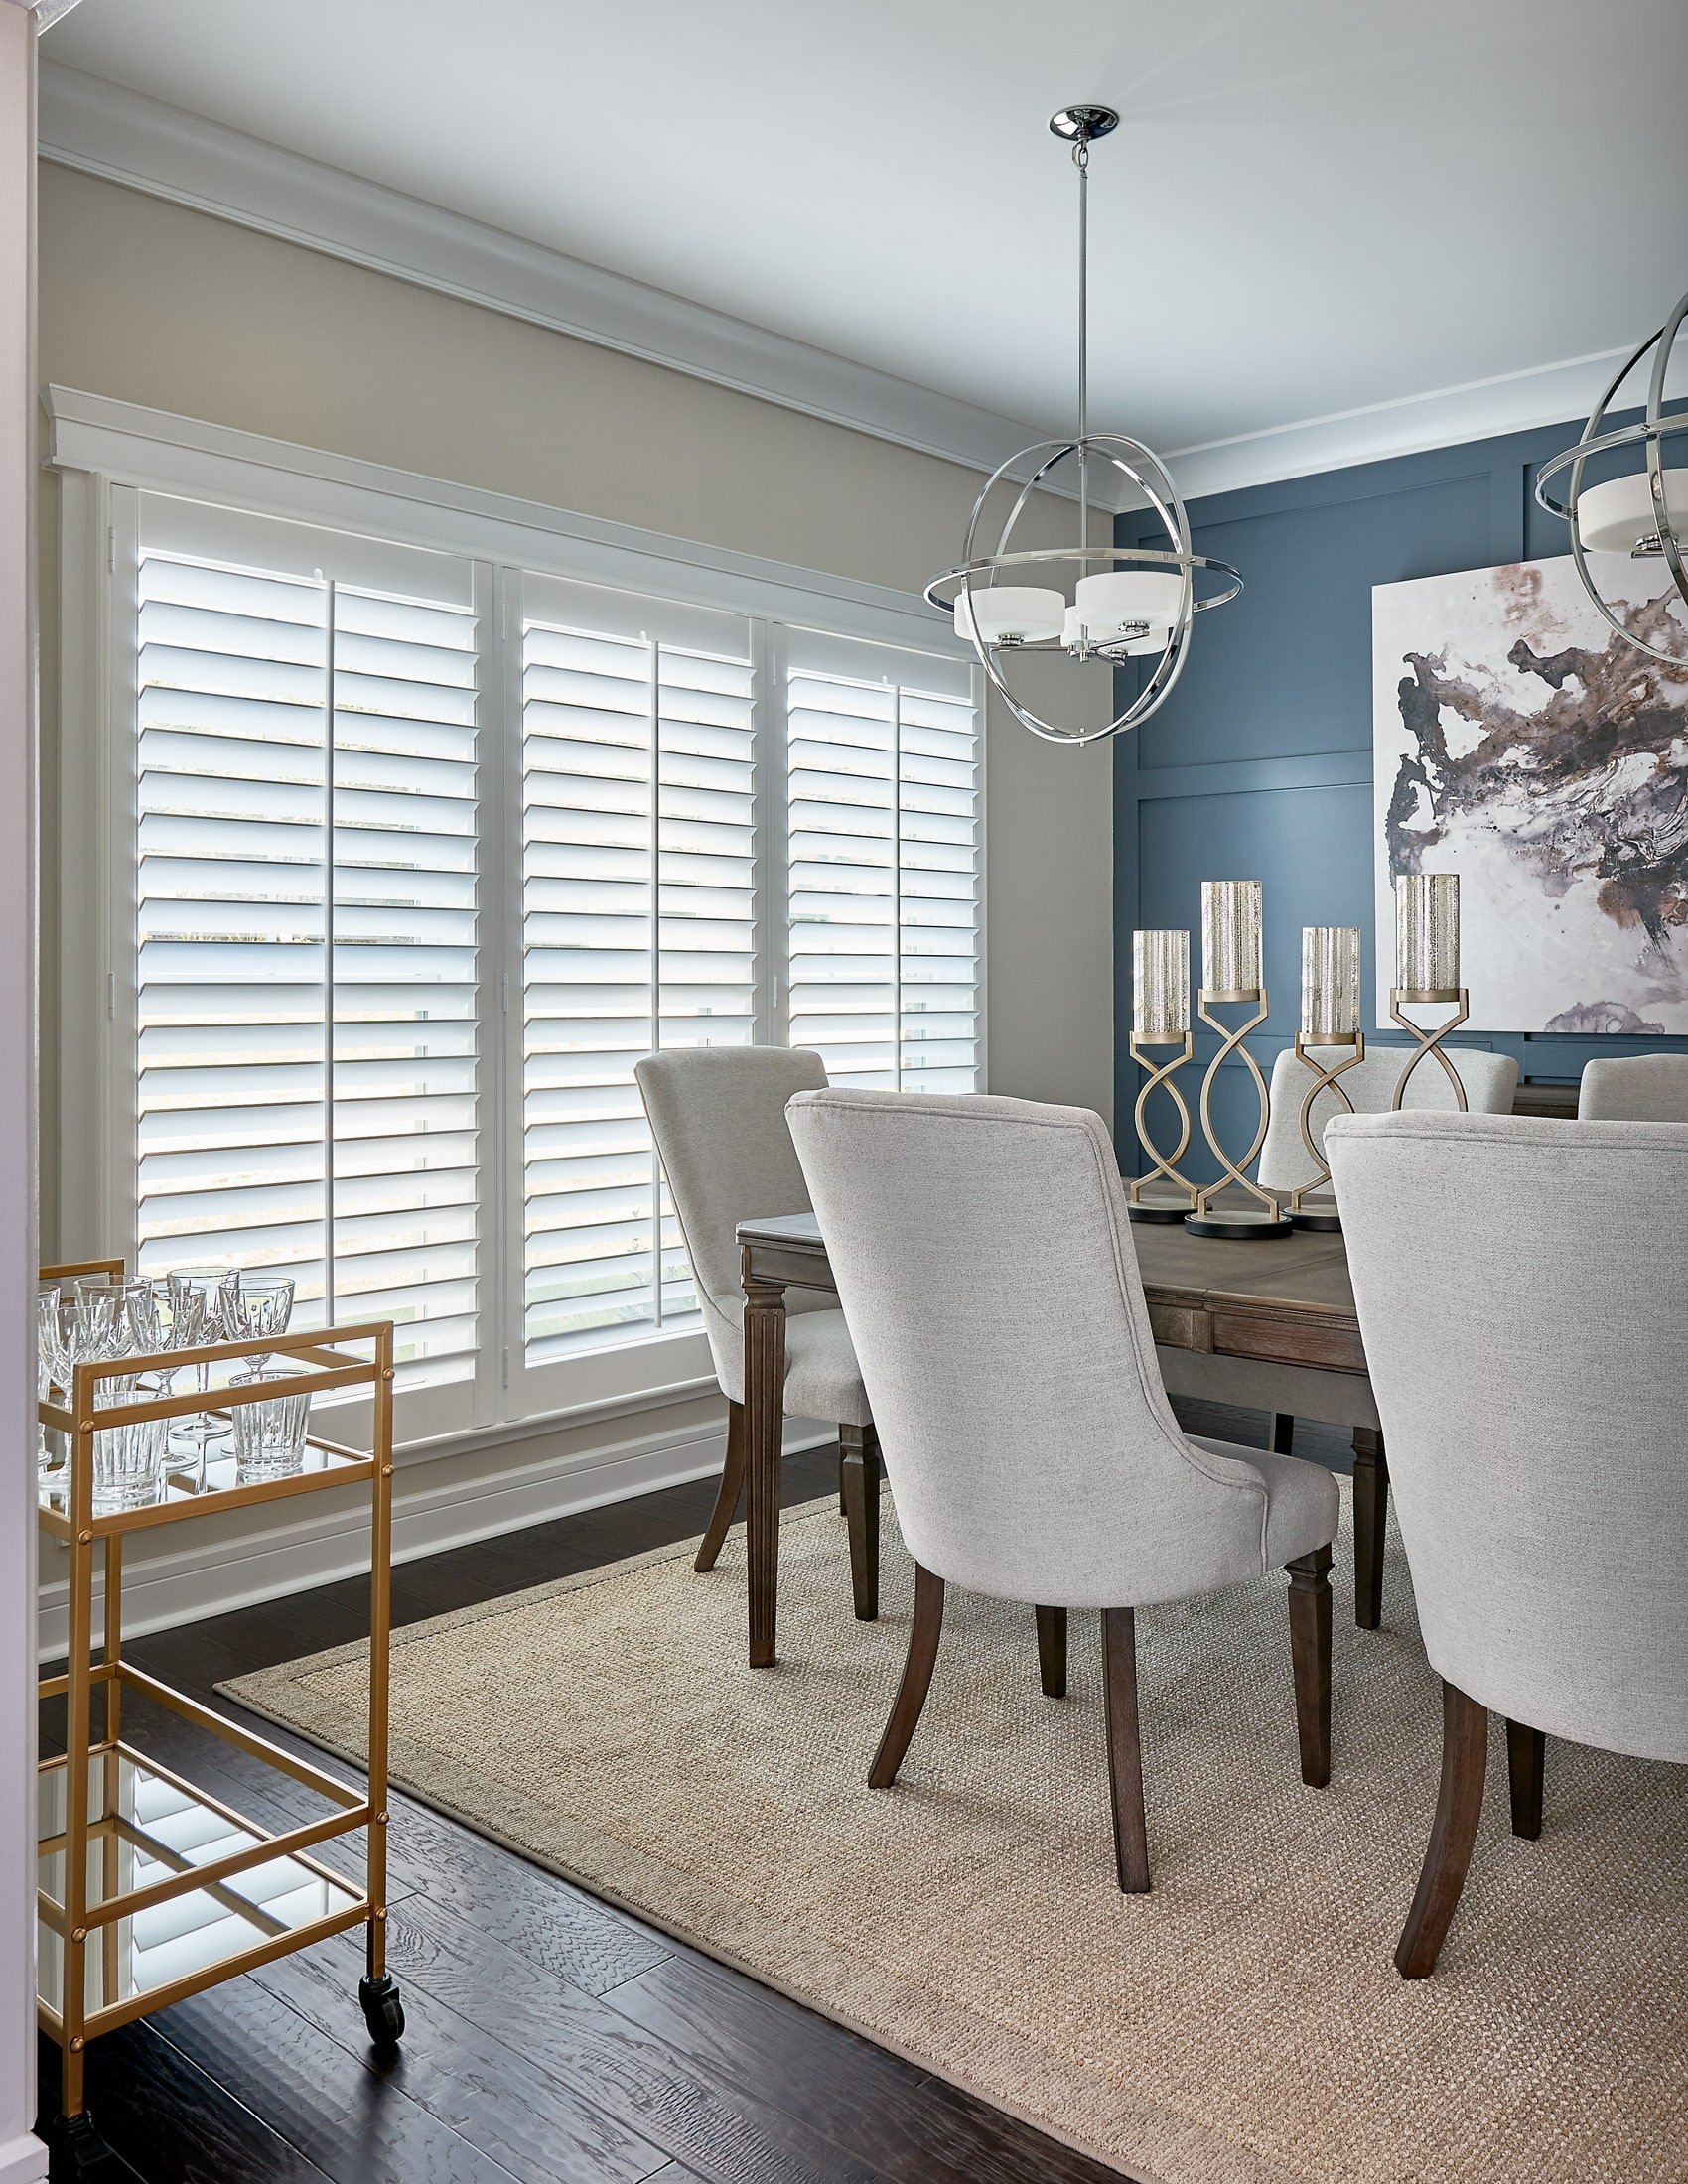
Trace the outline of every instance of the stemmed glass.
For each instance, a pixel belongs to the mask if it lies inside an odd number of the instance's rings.
[[[223,1279],[222,1292],[229,1340],[249,1339],[269,1340],[285,1332],[290,1320],[296,1284],[292,1278],[261,1276],[234,1273]],[[247,1362],[253,1374],[262,1374],[268,1369],[265,1354],[248,1355]]]
[[[142,1281],[130,1284],[125,1294],[128,1318],[136,1349],[143,1353],[165,1353],[189,1349],[210,1339],[209,1303],[206,1290],[190,1279],[172,1276],[160,1281]],[[207,1434],[196,1433],[193,1420],[172,1421],[168,1433],[171,1451],[197,1458],[203,1483]],[[170,1366],[158,1370],[159,1393],[170,1397],[178,1368]]]
[[[56,1386],[68,1397],[70,1368],[70,1348],[73,1321],[73,1301],[56,1282],[41,1285],[38,1291],[38,1322],[37,1381],[38,1401],[47,1401]],[[59,1488],[67,1477],[67,1449],[64,1435],[43,1426],[38,1427],[38,1477],[41,1483]]]

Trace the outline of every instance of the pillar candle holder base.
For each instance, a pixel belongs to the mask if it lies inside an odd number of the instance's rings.
[[[1131,1181],[1128,1194],[1128,1214],[1133,1223],[1181,1223],[1196,1202],[1197,1190],[1177,1169],[1191,1140],[1191,1115],[1173,1077],[1177,1069],[1194,1057],[1194,1038],[1188,1031],[1181,1040],[1130,1037],[1128,1049],[1133,1060],[1150,1072],[1138,1094],[1134,1113],[1139,1144],[1154,1164],[1150,1172]],[[1147,1122],[1148,1097],[1158,1087],[1164,1088],[1178,1110],[1181,1128],[1180,1140],[1170,1153],[1163,1154],[1152,1139]],[[1144,1049],[1150,1047],[1177,1047],[1165,1062],[1157,1063]],[[1144,1194],[1159,1185],[1166,1185],[1151,1197]]]
[[[1349,1039],[1327,1036],[1315,1040],[1299,1033],[1293,1046],[1297,1058],[1311,1071],[1314,1080],[1303,1100],[1299,1122],[1304,1147],[1318,1171],[1308,1182],[1291,1191],[1287,1217],[1296,1228],[1321,1233],[1340,1233],[1341,1221],[1333,1196],[1308,1204],[1310,1195],[1331,1182],[1331,1174],[1320,1145],[1315,1144],[1311,1129],[1311,1110],[1321,1091],[1332,1090],[1350,1113],[1354,1111],[1344,1089],[1336,1080],[1364,1059],[1364,1033],[1357,1032]],[[1349,1056],[1328,1071],[1314,1061],[1308,1049],[1314,1044],[1323,1049],[1352,1048]]]
[[[1469,1013],[1469,994],[1467,989],[1414,990],[1397,988],[1390,991],[1390,1018],[1413,1036],[1417,1045],[1398,1078],[1391,1103],[1391,1111],[1401,1110],[1407,1085],[1417,1066],[1431,1054],[1446,1073],[1452,1087],[1457,1108],[1463,1112],[1468,1106],[1464,1086],[1456,1067],[1440,1043],[1443,1037],[1467,1020]],[[1403,1014],[1403,1005],[1455,1005],[1456,1014],[1430,1031]]]
[[[1259,1026],[1270,1013],[1265,987],[1249,993],[1219,993],[1204,989],[1199,993],[1197,1016],[1221,1035],[1221,1043],[1204,1073],[1200,1098],[1200,1116],[1206,1144],[1223,1171],[1221,1181],[1198,1191],[1185,1225],[1192,1234],[1240,1240],[1290,1236],[1294,1233],[1277,1196],[1247,1179],[1243,1171],[1257,1157],[1265,1138],[1270,1110],[1269,1091],[1258,1065],[1243,1042],[1247,1032]],[[1231,1160],[1216,1134],[1211,1114],[1211,1095],[1220,1068],[1235,1053],[1253,1079],[1260,1117],[1253,1141],[1239,1162]],[[1231,1001],[1254,1002],[1255,1013],[1230,1029],[1210,1011],[1210,1004]]]

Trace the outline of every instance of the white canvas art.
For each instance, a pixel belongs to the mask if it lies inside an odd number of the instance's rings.
[[[1673,590],[1660,599],[1661,567],[1601,556],[1595,571],[1628,625],[1674,656],[1658,663],[1610,629],[1587,598],[1568,556],[1373,588],[1378,1015],[1383,1020],[1393,976],[1393,876],[1405,871],[1461,874],[1463,978],[1471,997],[1471,1027],[1498,1031],[1688,1034],[1688,614]]]

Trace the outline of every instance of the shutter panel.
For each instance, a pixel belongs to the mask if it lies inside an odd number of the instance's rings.
[[[476,733],[479,631],[470,565],[437,555],[141,494],[137,649],[137,996],[138,1266],[235,1265],[294,1275],[299,1321],[392,1316],[406,1382],[469,1378],[475,1370],[479,1199]]]
[[[753,669],[746,620],[534,576],[522,577],[522,1053],[524,1358],[529,1368],[556,1362],[579,1350],[695,1318],[690,1270],[632,1072],[635,1060],[658,1045],[750,1042],[756,1018]]]
[[[302,1318],[318,1319],[326,1296],[326,702],[329,593],[323,582],[211,565],[150,548],[143,530],[138,576],[137,684],[137,1270],[154,1276],[177,1266],[236,1264],[294,1276]]]
[[[946,659],[793,630],[786,674],[790,1042],[820,1050],[835,1084],[970,1092],[979,1084],[979,838],[981,811],[978,721],[967,669]]]
[[[338,1318],[394,1317],[396,1355],[410,1364],[409,1381],[473,1375],[476,1348],[478,1236],[477,625],[473,609],[374,594],[340,584],[335,592],[333,1120],[333,1297]]]

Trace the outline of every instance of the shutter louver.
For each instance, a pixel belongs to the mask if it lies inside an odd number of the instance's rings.
[[[589,623],[584,627],[530,613],[523,620],[522,1064],[523,1073],[524,1361],[536,1367],[621,1336],[685,1322],[696,1310],[687,1259],[633,1077],[633,1062],[658,1045],[750,1042],[756,1022],[752,666],[748,655],[623,632],[628,611],[579,589],[527,578],[530,592]],[[711,617],[742,634],[745,622]]]
[[[819,1050],[836,1085],[951,1092],[976,1090],[979,1073],[979,797],[977,717],[970,697],[920,687],[918,655],[797,636],[787,680],[787,764],[790,1042]]]
[[[392,1316],[405,1382],[467,1378],[475,1371],[479,1178],[477,1105],[477,624],[465,564],[451,563],[453,599],[412,597],[336,581],[336,537],[275,525],[275,568],[263,568],[263,519],[248,522],[252,567],[187,552],[200,514],[210,547],[226,549],[235,518],[143,496],[138,577],[137,1196],[139,1270],[228,1265],[293,1275],[298,1324]],[[313,550],[324,570],[305,575],[296,564]]]

